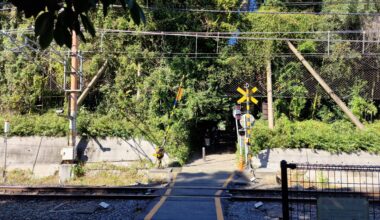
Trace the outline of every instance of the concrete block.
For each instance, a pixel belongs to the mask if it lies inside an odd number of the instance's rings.
[[[74,164],[61,164],[59,168],[59,178],[60,184],[62,184],[66,182],[72,178],[74,177],[74,175],[72,171],[72,169],[74,166]]]
[[[171,168],[167,168],[165,169],[152,169],[148,170],[147,174],[149,183],[150,182],[161,181],[165,181],[168,183],[172,181],[173,177],[172,169]]]
[[[260,169],[256,169],[254,173],[255,173],[256,181],[261,184],[274,185],[280,184],[278,182],[278,181],[277,177],[279,173],[277,170],[269,168],[258,168]]]

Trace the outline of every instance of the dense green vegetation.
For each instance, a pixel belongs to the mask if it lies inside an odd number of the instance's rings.
[[[258,86],[265,85],[265,65],[268,60],[272,61],[274,87],[277,122],[275,131],[268,131],[264,125],[255,127],[255,149],[270,147],[307,147],[337,151],[350,151],[362,149],[376,152],[380,143],[372,128],[379,125],[368,125],[371,131],[359,132],[347,122],[344,116],[319,86],[308,87],[305,83],[307,73],[302,65],[296,59],[278,55],[290,53],[283,40],[240,40],[234,45],[228,45],[228,39],[199,38],[197,42],[194,37],[160,36],[150,36],[123,34],[102,34],[102,29],[158,31],[219,32],[273,32],[264,36],[274,38],[303,38],[308,40],[293,42],[303,54],[325,53],[309,60],[361,120],[370,123],[378,118],[377,105],[369,91],[377,86],[368,78],[363,77],[362,64],[366,61],[360,49],[350,42],[332,42],[328,56],[326,43],[309,39],[326,39],[326,35],[319,33],[308,34],[299,32],[313,31],[356,30],[365,29],[371,18],[352,15],[277,14],[188,12],[176,10],[172,8],[198,8],[228,10],[237,10],[242,6],[239,0],[215,0],[211,1],[193,0],[189,1],[156,1],[151,9],[144,9],[147,22],[144,26],[137,26],[123,10],[114,7],[105,18],[101,7],[89,15],[98,31],[97,36],[80,45],[84,58],[84,79],[87,84],[105,61],[111,61],[106,71],[81,108],[78,118],[78,130],[81,135],[98,136],[143,137],[157,144],[161,143],[165,128],[170,126],[166,150],[181,161],[185,161],[192,146],[199,146],[202,141],[205,130],[221,121],[231,121],[231,108],[238,97],[229,95],[228,90],[235,89],[239,79],[244,78]],[[56,61],[63,59],[52,53],[37,52],[27,48],[10,51],[15,45],[8,36],[0,35],[0,110],[2,117],[12,120],[12,135],[66,135],[69,123],[53,113],[55,108],[68,108],[61,86],[63,82],[63,65]],[[305,6],[291,7],[277,0],[259,8],[260,12],[298,11],[335,12],[378,12],[377,4],[364,5],[363,0],[359,0],[351,5],[331,5]],[[14,12],[0,12],[0,25],[3,30],[24,29],[32,25],[34,21],[17,17]],[[182,82],[185,96],[170,118],[169,116],[177,90]],[[344,35],[333,35],[334,39],[352,39],[358,36]],[[20,33],[10,33],[13,38],[24,41]],[[36,40],[33,33],[26,31],[22,34]],[[250,33],[248,37],[263,37],[262,33]],[[255,107],[255,115],[260,116],[261,108]],[[380,60],[375,57],[371,65],[376,65]],[[52,49],[67,50],[53,44]],[[261,86],[261,93],[265,98],[265,86]],[[321,127],[318,131],[313,131],[313,126]],[[195,45],[198,53],[195,59]]]
[[[265,121],[258,121],[252,131],[253,137],[252,146],[253,152],[269,148],[309,148],[319,150],[326,150],[334,153],[345,152],[355,152],[363,150],[375,153],[380,153],[380,122],[365,125],[368,127],[365,131],[358,132],[354,126],[350,122],[341,120],[330,124],[315,120],[297,121],[291,121],[284,116],[278,119],[274,130],[269,130]]]

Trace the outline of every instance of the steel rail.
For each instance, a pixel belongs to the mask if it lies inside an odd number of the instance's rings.
[[[0,197],[15,197],[56,198],[101,198],[124,199],[152,199],[164,196],[174,198],[217,198],[228,199],[234,201],[244,200],[247,201],[267,201],[280,202],[282,198],[280,189],[245,189],[239,188],[217,187],[180,186],[164,187],[152,186],[117,186],[113,187],[99,186],[13,186],[0,186]],[[306,190],[304,191],[289,191],[290,196],[289,201],[308,202],[316,202],[319,196],[326,195],[349,196],[370,196],[369,202],[374,203],[380,203],[380,192],[347,192],[321,191]],[[218,190],[222,190],[224,194],[218,195],[210,192],[210,194],[200,194],[178,193],[170,195],[164,195],[165,189],[180,190],[192,189],[213,191]]]
[[[152,194],[159,188],[145,187],[108,187],[98,186],[94,187],[76,186],[15,186],[0,186],[0,197],[65,197],[102,197],[125,198],[154,198],[160,195]]]

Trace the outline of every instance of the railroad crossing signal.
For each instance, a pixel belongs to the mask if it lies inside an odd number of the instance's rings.
[[[249,114],[245,114],[241,117],[240,122],[241,126],[245,129],[248,129],[254,126],[255,119],[253,115]]]
[[[237,90],[241,95],[242,93],[242,97],[237,101],[238,103],[239,104],[240,104],[248,100],[257,105],[258,104],[258,100],[253,97],[250,97],[249,90],[246,91],[239,87],[238,86]],[[254,89],[253,87],[251,91],[253,95],[255,93],[258,91],[257,87],[254,87]]]
[[[249,85],[250,84],[246,83],[244,89],[245,87],[245,90],[239,87],[238,86],[237,91],[243,96],[237,101],[239,105],[240,104],[244,102],[246,103],[246,114],[243,115],[240,120],[240,124],[241,124],[245,132],[244,132],[245,139],[244,137],[245,161],[246,165],[248,165],[248,156],[249,146],[248,148],[250,137],[251,129],[254,124],[255,119],[254,119],[253,115],[250,114],[250,102],[252,102],[257,105],[259,101],[250,95],[253,94],[257,92],[258,91],[257,87],[253,87],[250,91],[249,86]],[[242,150],[243,146],[241,141],[239,145],[240,147],[240,154],[241,158],[240,161],[242,161]],[[237,128],[238,130],[238,126],[237,124]]]

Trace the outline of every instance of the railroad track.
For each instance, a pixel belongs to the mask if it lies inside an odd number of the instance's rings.
[[[101,186],[97,187],[91,186],[92,187],[80,186],[35,186],[31,187],[21,186],[0,186],[0,197],[101,197],[124,198],[154,198],[160,195],[154,193],[161,188],[147,187],[105,187]]]
[[[119,187],[91,186],[92,187],[82,186],[35,186],[31,187],[23,186],[0,186],[0,197],[82,197],[101,197],[118,198],[141,199],[151,199],[163,196],[166,189],[179,190],[196,189],[199,194],[185,194],[177,193],[174,195],[166,195],[166,197],[182,197],[213,198],[218,197],[233,200],[246,200],[275,201],[281,201],[281,190],[251,189],[216,187],[193,187],[189,186],[183,187],[179,186],[171,187],[137,187],[133,186]],[[328,195],[332,192],[324,191],[303,191],[292,194],[290,191],[289,201],[295,201],[316,202],[318,197],[322,195]],[[333,192],[335,196],[338,194],[342,196],[363,195],[363,193],[353,192]],[[380,194],[370,196],[377,199],[375,201],[379,201]],[[215,190],[221,190],[223,193],[219,195],[215,195]],[[210,194],[200,192],[210,191]]]
[[[0,197],[101,197],[124,198],[144,198],[149,199],[163,196],[165,190],[169,189],[176,190],[194,189],[198,192],[204,192],[197,194],[190,194],[182,195],[177,193],[176,195],[170,195],[167,197],[218,197],[230,199],[276,199],[281,196],[281,192],[277,190],[254,190],[234,189],[222,187],[193,187],[189,186],[183,187],[179,186],[171,187],[137,187],[133,186],[119,187],[91,186],[90,187],[84,186],[0,186]],[[221,190],[224,192],[220,195],[215,195],[214,191]],[[206,193],[210,190],[210,194]]]

